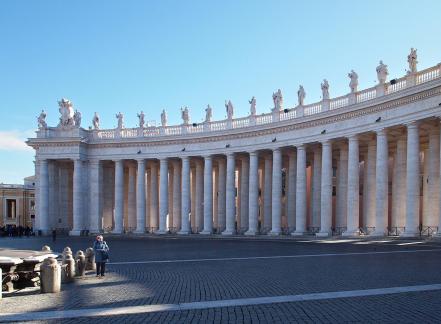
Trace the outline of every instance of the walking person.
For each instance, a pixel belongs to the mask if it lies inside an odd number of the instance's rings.
[[[93,245],[94,252],[95,254],[96,272],[96,276],[99,278],[103,278],[105,275],[105,265],[109,258],[109,248],[107,244],[103,239],[103,235],[98,235]]]

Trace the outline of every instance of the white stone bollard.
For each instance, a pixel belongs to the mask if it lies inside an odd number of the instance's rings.
[[[60,292],[61,286],[61,269],[56,259],[51,257],[45,259],[40,268],[41,270],[40,278],[41,286],[41,293],[56,293]]]
[[[47,245],[45,245],[42,247],[42,251],[45,252],[51,252],[51,248]]]
[[[72,282],[75,275],[75,261],[71,253],[65,253],[67,254],[63,254],[63,258],[62,265],[63,269],[62,276],[62,282],[65,283]]]
[[[83,251],[79,250],[76,254],[75,263],[75,276],[79,277],[83,277],[85,274],[86,260]]]
[[[86,256],[86,266],[85,270],[95,270],[96,268],[95,260],[95,256],[93,248],[90,247],[86,249],[85,258]]]
[[[70,247],[65,247],[62,254],[62,261],[64,264],[65,256],[68,254],[72,255],[72,251],[71,251]]]

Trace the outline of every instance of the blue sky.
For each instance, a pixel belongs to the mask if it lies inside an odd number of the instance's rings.
[[[82,113],[84,128],[90,125],[94,110],[100,114],[102,128],[113,128],[116,124],[115,113],[124,112],[126,127],[134,127],[137,121],[136,112],[144,110],[147,120],[160,120],[160,111],[167,108],[170,124],[180,123],[180,106],[189,106],[192,121],[202,121],[207,103],[213,106],[213,119],[221,119],[225,117],[224,100],[231,99],[235,107],[235,116],[245,116],[249,110],[248,99],[256,95],[258,113],[268,112],[272,104],[271,93],[282,88],[285,106],[295,106],[298,86],[302,84],[306,91],[306,104],[320,100],[322,78],[328,78],[331,98],[348,93],[348,72],[353,68],[359,75],[360,89],[374,86],[376,79],[375,68],[381,58],[389,67],[390,77],[401,77],[407,67],[406,57],[411,46],[418,49],[419,70],[441,62],[441,1],[433,1],[255,1],[4,1],[0,1],[0,113],[0,183],[21,183],[23,177],[33,174],[33,151],[25,146],[24,141],[36,128],[36,117],[43,107],[48,113],[47,122],[54,127],[58,119],[57,100],[63,97],[70,99]]]

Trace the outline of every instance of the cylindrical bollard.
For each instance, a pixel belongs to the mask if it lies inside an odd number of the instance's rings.
[[[86,249],[85,258],[86,256],[86,270],[95,270],[96,268],[95,260],[95,256],[93,248],[90,247]]]
[[[51,248],[47,245],[45,245],[42,247],[42,251],[45,252],[51,252]]]
[[[62,268],[63,266],[62,278],[62,282],[65,283],[73,281],[73,279],[75,275],[75,261],[73,258],[72,254],[68,253],[67,252],[64,256],[63,262]]]
[[[62,261],[64,262],[66,254],[71,254],[72,256],[72,252],[70,248],[71,247],[65,247],[62,254]]]
[[[41,279],[41,293],[55,293],[60,292],[61,284],[61,269],[56,259],[51,257],[45,259],[40,268],[41,270],[40,281]]]
[[[83,252],[84,251],[79,250],[76,255],[75,266],[75,275],[77,276],[81,276],[81,277],[85,275],[85,269],[86,263],[85,256]]]

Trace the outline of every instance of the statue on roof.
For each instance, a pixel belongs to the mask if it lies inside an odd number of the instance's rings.
[[[187,106],[183,108],[181,106],[181,117],[183,121],[183,125],[188,125],[190,120],[189,111],[188,107]]]
[[[145,115],[142,110],[139,114],[137,114],[138,119],[139,117],[139,128],[144,128],[145,122]]]
[[[352,72],[348,73],[348,78],[349,76],[350,80],[349,86],[351,90],[351,93],[353,93],[357,92],[358,82],[358,74],[353,70],[350,71]]]
[[[76,127],[80,127],[81,125],[81,112],[77,110],[75,110],[73,118],[74,118],[74,122]]]
[[[74,111],[73,104],[69,100],[62,98],[58,103],[59,107],[59,111],[61,115],[60,117],[60,121],[58,127],[71,127],[75,125],[74,116]]]
[[[273,110],[279,111],[283,109],[283,98],[282,93],[280,89],[279,89],[272,95],[274,106]]]
[[[227,101],[229,102],[225,101],[225,105],[227,114],[227,118],[231,120],[232,119],[233,119],[234,112],[234,108],[232,103],[231,100],[229,100]]]
[[[38,126],[39,130],[42,130],[47,128],[47,124],[45,120],[47,115],[46,114],[46,113],[43,109],[38,117],[37,116]]]
[[[207,123],[212,121],[212,109],[210,105],[208,104],[206,109],[205,110],[206,113],[205,122],[207,122]]]
[[[118,125],[117,128],[119,129],[123,129],[124,127],[124,123],[123,119],[124,117],[122,113],[120,111],[117,115],[116,113],[116,117],[118,121]]]
[[[418,64],[417,57],[417,49],[411,48],[410,53],[407,58],[407,59],[409,66],[408,74],[415,73],[417,72],[417,62]]]
[[[378,81],[379,81],[379,84],[383,84],[386,82],[388,74],[388,66],[384,64],[382,60],[380,60],[379,64],[376,69]]]
[[[250,114],[251,116],[255,116],[256,114],[256,98],[254,96],[251,98],[252,99],[248,101],[250,105]]]
[[[304,100],[306,96],[306,93],[302,85],[300,85],[299,88],[298,93],[297,91],[298,97],[298,104],[299,106],[303,106],[304,104]]]
[[[326,78],[325,80],[324,78],[323,83],[321,83],[322,97],[323,101],[324,100],[330,99],[329,92],[329,84]]]
[[[167,125],[167,114],[165,110],[166,109],[163,109],[161,115],[161,123],[162,127],[168,126]]]
[[[97,113],[96,111],[94,114],[94,116],[92,120],[93,129],[95,130],[99,130],[100,119],[98,114]]]

